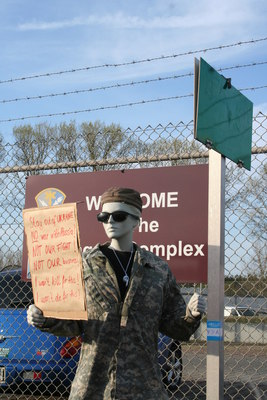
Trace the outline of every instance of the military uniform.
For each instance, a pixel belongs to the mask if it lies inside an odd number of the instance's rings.
[[[167,400],[168,396],[163,386],[160,369],[158,363],[158,331],[178,340],[188,340],[199,325],[199,318],[193,318],[186,306],[175,279],[166,262],[152,253],[136,246],[129,287],[123,303],[115,273],[106,257],[98,245],[83,256],[83,271],[88,314],[88,321],[71,321],[51,319],[47,319],[43,330],[59,336],[68,336],[83,335],[83,340],[78,368],[73,383],[69,399],[74,400]]]

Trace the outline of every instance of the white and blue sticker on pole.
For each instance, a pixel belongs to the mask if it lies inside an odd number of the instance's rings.
[[[223,339],[223,323],[220,321],[213,321],[209,320],[211,321],[207,321],[207,341],[222,341]]]

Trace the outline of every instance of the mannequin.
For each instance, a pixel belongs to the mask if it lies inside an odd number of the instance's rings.
[[[111,241],[110,246],[116,250],[125,251],[130,251],[132,246],[133,236],[134,231],[139,225],[140,216],[140,211],[134,207],[124,203],[114,202],[112,203],[106,203],[103,205],[102,212],[106,212],[110,213],[118,211],[122,211],[132,214],[127,217],[125,221],[119,222],[115,222],[111,215],[110,219],[109,217],[108,223],[103,223],[104,229],[107,236]]]
[[[109,242],[102,245],[97,245],[94,249],[83,255],[85,285],[88,313],[88,322],[56,320],[44,317],[41,310],[33,305],[29,307],[27,314],[28,323],[39,329],[63,336],[83,334],[84,338],[80,360],[69,399],[80,400],[91,398],[98,400],[110,400],[117,399],[140,400],[169,399],[162,385],[160,372],[157,362],[157,340],[158,330],[178,340],[188,340],[199,325],[201,316],[206,310],[205,300],[197,294],[192,295],[187,307],[182,297],[177,283],[165,261],[138,246],[133,240],[134,230],[138,227],[142,209],[142,201],[139,193],[132,189],[124,188],[110,188],[101,196],[102,212],[97,215],[98,222],[102,223]]]

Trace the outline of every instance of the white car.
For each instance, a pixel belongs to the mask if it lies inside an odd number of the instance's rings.
[[[247,316],[249,317],[254,316],[256,315],[256,311],[248,307],[238,306],[225,306],[224,311],[224,317],[235,316]]]

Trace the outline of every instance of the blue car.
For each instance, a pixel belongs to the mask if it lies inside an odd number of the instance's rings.
[[[8,389],[15,391],[19,389],[34,391],[38,390],[52,394],[56,392],[67,395],[76,371],[82,337],[61,338],[40,331],[28,325],[26,317],[26,309],[33,301],[31,286],[30,282],[21,281],[21,269],[0,272],[0,289],[1,293],[0,304],[0,389],[4,391]],[[158,350],[163,381],[167,389],[171,391],[179,386],[182,376],[182,355],[180,343],[159,333]]]

